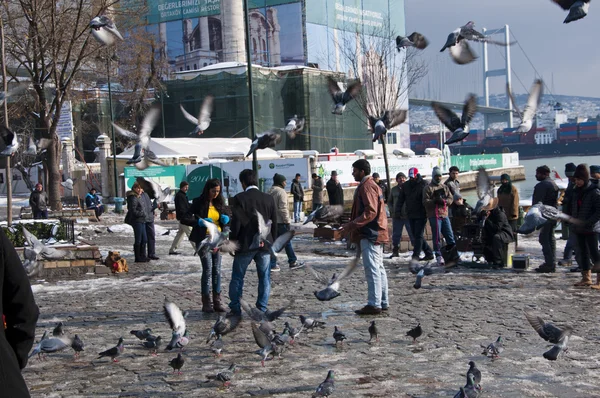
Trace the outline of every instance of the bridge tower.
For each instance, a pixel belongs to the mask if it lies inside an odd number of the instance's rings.
[[[489,69],[488,60],[488,44],[484,42],[483,45],[483,93],[485,101],[485,106],[489,106],[489,79],[492,77],[500,77],[505,76],[507,86],[512,88],[511,81],[511,59],[510,44],[504,47],[505,51],[504,60],[505,61],[504,68],[491,70]],[[496,115],[484,114],[484,127],[486,131],[490,123],[495,122],[506,121],[509,128],[513,128],[513,106],[508,96],[507,97],[507,109],[511,111],[505,115],[499,116]],[[510,43],[510,32],[509,25],[505,25],[503,28],[486,30],[488,29],[482,28],[482,33],[487,36],[498,35],[504,34],[505,43]]]

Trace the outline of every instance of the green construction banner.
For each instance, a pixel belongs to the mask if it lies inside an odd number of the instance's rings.
[[[299,0],[248,0],[248,5],[250,9],[268,7],[291,3],[297,3],[301,1]]]
[[[148,13],[147,20],[148,24],[155,24],[163,22],[207,16],[218,15],[221,13],[221,0],[148,0]]]
[[[400,0],[306,0],[306,19],[307,23],[312,23],[351,32],[358,31],[377,31],[377,29],[388,29],[388,17],[389,19],[389,24],[394,25],[394,18],[390,14],[392,10],[397,15],[403,14],[404,3]],[[395,25],[390,27],[394,29]]]
[[[451,157],[451,165],[458,167],[460,171],[469,171],[476,170],[482,167],[486,169],[497,168],[503,167],[503,154],[484,154],[482,155],[460,155]]]
[[[167,185],[172,189],[178,189],[181,182],[185,180],[186,172],[186,165],[177,165],[175,166],[151,166],[143,170],[140,170],[134,167],[125,167],[124,170],[125,183],[128,190],[131,188],[137,177],[142,177],[153,180],[162,185]]]

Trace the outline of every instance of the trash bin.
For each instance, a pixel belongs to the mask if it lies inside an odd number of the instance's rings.
[[[116,197],[114,198],[115,206],[114,212],[118,214],[122,214],[123,212],[123,207],[124,199],[120,197]]]

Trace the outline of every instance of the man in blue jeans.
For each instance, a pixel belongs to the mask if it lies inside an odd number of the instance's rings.
[[[297,173],[292,183],[290,190],[293,196],[293,204],[294,208],[293,212],[294,216],[294,222],[297,223],[301,222],[300,218],[300,214],[302,210],[302,205],[304,198],[304,191],[300,181],[301,175],[300,173]]]
[[[229,287],[229,291],[231,315],[237,316],[241,315],[240,299],[243,294],[244,276],[249,265],[253,259],[256,264],[258,279],[258,294],[256,306],[260,311],[266,312],[270,293],[270,253],[263,245],[258,249],[249,250],[258,229],[257,211],[261,214],[266,222],[271,221],[271,229],[266,239],[272,243],[277,236],[277,214],[274,201],[271,195],[261,192],[258,188],[258,176],[253,170],[245,169],[239,174],[239,180],[244,191],[236,195],[231,201],[231,207],[232,213],[230,239],[238,242],[239,248],[235,254],[232,269],[232,275]]]
[[[441,253],[441,236],[444,236],[447,245],[451,247],[455,245],[455,242],[451,225],[448,215],[448,207],[453,203],[453,197],[448,186],[442,183],[442,175],[441,171],[438,167],[434,167],[432,171],[432,180],[430,184],[426,186],[423,192],[423,201],[431,227],[432,233],[433,249],[435,253],[438,266],[446,265]]]

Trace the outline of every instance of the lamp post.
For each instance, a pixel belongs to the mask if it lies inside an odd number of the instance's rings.
[[[247,71],[248,79],[249,101],[250,125],[250,139],[254,141],[255,135],[255,120],[254,107],[253,90],[251,46],[251,42],[249,18],[249,11],[248,0],[244,0],[244,20],[246,35],[246,49]],[[256,150],[254,151],[252,157],[252,168],[254,172],[258,174],[258,167]]]
[[[7,82],[6,63],[5,50],[4,29],[2,19],[0,17],[0,37],[1,45],[0,54],[2,65],[2,70],[3,90],[5,98],[3,102],[3,106],[5,118],[5,127],[8,129],[9,125],[6,96],[7,92]],[[6,156],[6,179],[7,209],[7,225],[12,226],[12,183],[11,156]]]
[[[112,57],[108,57],[108,48],[107,50],[106,58],[107,76],[108,90],[109,108],[110,126],[111,130],[112,148],[113,161],[114,187],[115,191],[114,198],[118,197],[118,180],[117,176],[116,155],[116,148],[115,133],[113,124],[114,118],[113,118],[112,95],[111,87],[110,68],[110,62]]]

